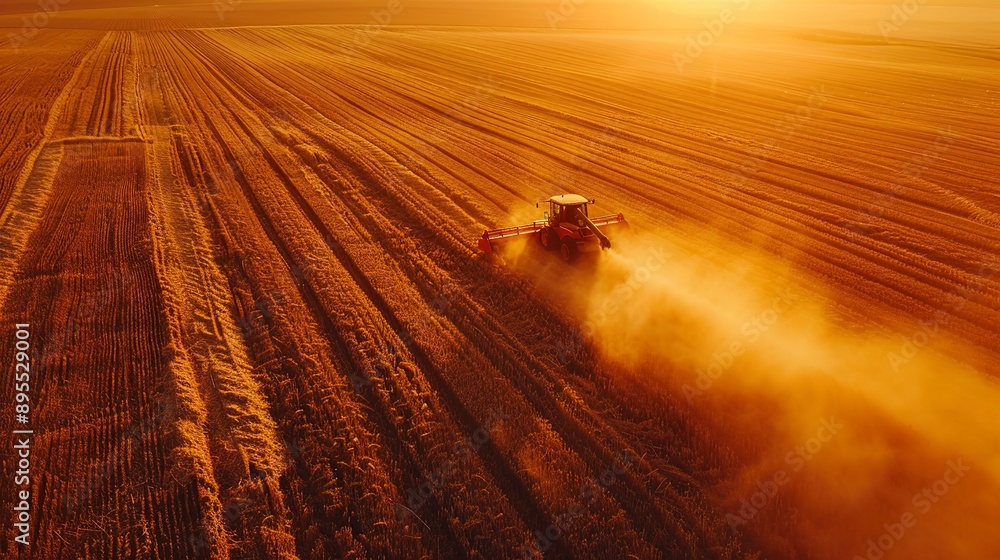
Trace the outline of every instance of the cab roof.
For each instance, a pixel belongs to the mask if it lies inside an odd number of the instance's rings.
[[[588,199],[580,195],[574,194],[563,194],[561,195],[552,196],[548,201],[561,205],[573,205],[590,203]]]

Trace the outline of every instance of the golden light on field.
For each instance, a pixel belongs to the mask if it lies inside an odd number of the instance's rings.
[[[12,441],[0,458],[1,558],[584,558],[982,560],[1000,551],[1000,438],[994,417],[1000,406],[1000,217],[997,5],[983,0],[794,2],[790,0],[528,0],[172,1],[88,0],[0,3],[0,287],[0,365],[12,372],[0,388],[0,426]]]

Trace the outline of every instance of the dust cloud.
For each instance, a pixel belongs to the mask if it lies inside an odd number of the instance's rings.
[[[529,271],[580,323],[583,337],[618,370],[655,379],[690,407],[690,413],[705,421],[736,458],[711,490],[732,529],[751,533],[765,552],[794,555],[807,551],[816,558],[985,558],[1000,548],[1000,536],[993,530],[1000,519],[1000,439],[994,414],[1000,409],[1000,388],[993,379],[934,350],[935,332],[920,347],[901,344],[902,336],[838,320],[818,287],[806,285],[805,274],[769,256],[748,253],[740,262],[722,266],[701,254],[687,254],[665,234],[631,238],[598,257],[570,267],[523,244],[506,254],[513,264]],[[922,332],[915,319],[912,332]]]

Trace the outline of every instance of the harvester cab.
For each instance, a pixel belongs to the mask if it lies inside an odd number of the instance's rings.
[[[629,225],[622,214],[603,216],[591,219],[589,215],[589,206],[596,201],[574,194],[562,194],[547,199],[549,209],[544,218],[527,225],[485,231],[478,244],[484,252],[492,253],[495,243],[526,236],[534,236],[545,251],[558,250],[563,261],[570,262],[576,260],[580,253],[593,252],[611,248],[611,241],[606,234],[612,230],[628,229]],[[535,207],[540,207],[542,203],[538,202]]]

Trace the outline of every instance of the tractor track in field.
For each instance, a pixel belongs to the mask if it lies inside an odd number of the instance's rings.
[[[275,246],[283,258],[287,273],[291,275],[303,298],[307,301],[313,318],[319,322],[330,346],[342,364],[350,364],[350,354],[345,348],[342,340],[334,334],[336,332],[323,312],[316,310],[321,307],[301,272],[296,272],[285,247],[275,244]],[[272,242],[277,239],[271,226],[265,223],[266,216],[254,200],[252,192],[244,191],[247,195],[247,199],[260,213],[260,223],[267,233]],[[212,216],[216,228],[224,228],[217,209],[207,207],[203,214]],[[369,414],[369,421],[386,432],[391,433],[391,428],[384,417],[371,419]],[[220,240],[220,245],[226,253],[233,255],[240,254],[224,240]],[[188,159],[183,165],[189,181],[195,179],[191,164]],[[335,541],[335,536],[332,532],[334,521],[330,520],[323,524],[329,526],[326,533],[330,541]],[[249,282],[251,277],[245,269],[237,264],[238,273]],[[185,160],[190,157],[183,148],[178,148]],[[352,529],[360,534],[362,528],[356,525]],[[208,207],[212,204],[204,199],[200,202]],[[247,185],[241,183],[241,188],[250,189]],[[307,479],[308,475],[302,471],[303,478]],[[394,453],[401,453],[397,447]],[[370,407],[366,410],[377,410]],[[205,184],[195,182],[191,184]],[[362,394],[362,398],[368,397]]]
[[[260,320],[267,330],[278,329],[272,317],[256,318],[250,315],[244,328],[245,334],[251,342],[257,371],[275,368],[284,376],[283,389],[294,388],[298,401],[293,401],[310,407],[303,419],[306,425],[325,425],[318,417],[325,408],[325,403],[313,397],[315,390],[296,374],[304,377],[304,372],[293,366],[298,355],[295,349],[276,338],[269,352],[287,356],[282,360],[270,358],[260,350],[261,342],[251,328]],[[256,301],[263,301],[265,291],[255,282],[240,252],[230,252],[234,245],[231,239],[217,234],[221,230],[215,229],[215,234],[228,281],[234,293],[246,290],[249,285]],[[174,143],[185,175],[190,184],[202,186],[211,184],[211,179],[199,180],[194,169],[194,156],[188,153],[183,141],[175,138]],[[199,198],[199,204],[206,208],[203,212],[217,229],[224,227],[220,211],[202,194]],[[337,524],[337,518],[328,518],[314,513],[321,531],[330,542],[338,542],[333,530]],[[290,426],[286,418],[282,422],[285,432],[285,441],[295,442],[304,441],[301,425]],[[295,457],[295,473],[304,481],[313,481],[314,473],[310,471],[308,463]],[[280,401],[273,389],[267,393],[279,403],[272,405],[272,413],[281,418],[279,413],[290,414],[297,409]],[[283,475],[282,486],[287,494],[294,490],[289,484],[287,475]],[[309,525],[302,526],[295,522],[300,532],[312,529]],[[361,531],[361,526],[352,522],[352,531]],[[303,541],[300,546],[304,548],[312,548]]]
[[[223,273],[216,265],[210,246],[211,233],[206,228],[195,197],[190,191],[191,180],[183,181],[179,176],[191,177],[183,141],[175,141],[160,108],[164,102],[162,96],[142,99],[137,93],[128,99],[136,106],[125,113],[132,118],[127,127],[140,123],[138,133],[148,139],[152,181],[149,204],[154,211],[155,235],[161,256],[158,266],[168,307],[177,317],[178,339],[188,353],[206,410],[206,431],[212,434],[209,443],[224,521],[239,541],[250,542],[274,555],[293,547],[294,539],[289,534],[290,516],[276,476],[282,470],[274,424],[261,397],[262,389],[249,374],[249,356],[237,326],[227,311],[227,302],[232,300],[230,286]],[[244,511],[236,518],[229,514],[246,502],[265,503],[260,511]],[[129,79],[138,88],[143,78],[133,70]],[[270,532],[266,539],[251,527],[264,527]],[[134,42],[133,59],[137,67],[139,43]],[[244,547],[233,547],[231,555],[244,553]]]
[[[352,369],[357,367],[344,341],[330,321],[325,310],[299,267],[294,264],[294,259],[271,223],[268,212],[262,207],[252,186],[248,184],[240,169],[234,165],[232,173],[247,202],[252,206],[260,224],[269,239],[282,258],[285,270],[294,279],[294,283],[300,294],[306,302],[314,321],[318,323],[333,352],[344,369]],[[388,440],[395,454],[405,462],[408,473],[405,480],[412,485],[417,485],[420,478],[412,460],[401,446],[402,438],[394,437]],[[237,157],[229,150],[225,139],[210,118],[205,121],[228,161],[235,162]],[[369,419],[374,425],[379,427],[385,432],[392,433],[392,424],[382,412]],[[449,535],[450,531],[439,513],[434,517],[440,522],[435,527],[439,534]],[[239,254],[240,250],[223,242],[227,252],[231,254]],[[204,213],[218,219],[218,211],[207,207]],[[374,407],[367,410],[378,411],[378,404],[373,400]],[[215,222],[215,229],[223,228],[222,222]],[[243,127],[237,115],[233,114],[238,124]],[[203,195],[202,204],[210,204]],[[185,168],[187,173],[191,173],[189,163]],[[188,107],[197,107],[198,103],[190,103]],[[360,527],[355,527],[355,531],[360,533]],[[334,540],[333,534],[329,534],[329,539]],[[194,179],[189,174],[189,180]]]

